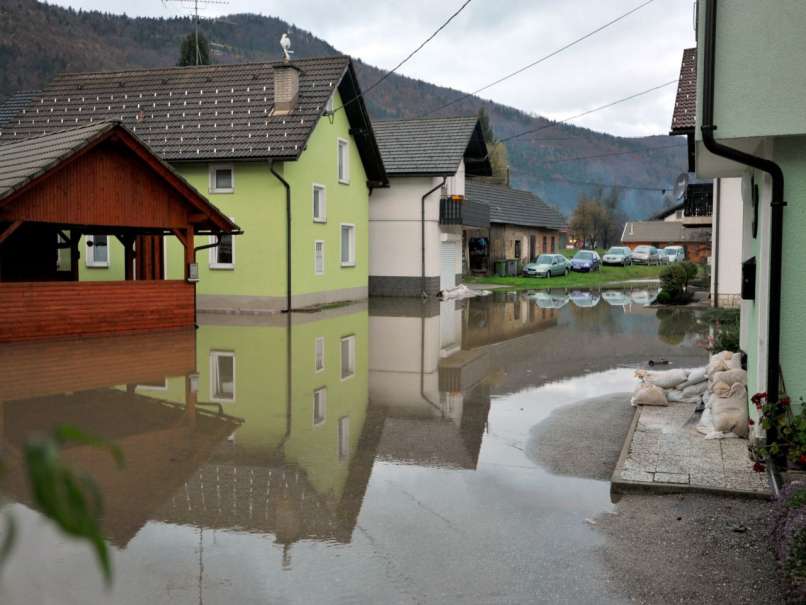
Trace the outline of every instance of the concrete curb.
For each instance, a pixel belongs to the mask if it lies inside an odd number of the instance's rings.
[[[736,490],[695,485],[658,482],[648,482],[628,480],[621,478],[620,474],[627,459],[640,416],[641,407],[637,405],[615,468],[611,476],[611,496],[615,496],[614,501],[622,494],[666,494],[695,493],[715,495],[726,497],[739,497],[749,499],[771,500],[775,497],[770,493],[763,493],[746,490]]]

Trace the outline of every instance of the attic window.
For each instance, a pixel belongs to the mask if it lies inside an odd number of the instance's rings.
[[[234,193],[234,166],[231,164],[211,164],[209,168],[209,193],[219,194]]]

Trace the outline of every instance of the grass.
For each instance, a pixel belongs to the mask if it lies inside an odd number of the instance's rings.
[[[657,278],[662,267],[633,265],[626,267],[614,266],[616,267],[603,266],[600,271],[589,273],[571,272],[568,276],[547,278],[529,277],[511,277],[483,276],[467,277],[463,280],[467,283],[487,284],[508,286],[514,289],[538,289],[571,287],[586,288],[600,286],[609,283],[640,279],[648,279]]]

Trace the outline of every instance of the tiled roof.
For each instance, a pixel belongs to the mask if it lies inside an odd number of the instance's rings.
[[[122,122],[164,160],[257,159],[295,160],[301,154],[331,95],[338,88],[345,103],[358,94],[357,80],[349,56],[295,60],[292,65],[300,69],[298,106],[288,115],[271,115],[274,103],[274,66],[280,63],[264,63],[179,67],[79,74],[63,74],[57,77],[10,123],[0,130],[0,140],[25,138],[71,127],[112,120]],[[362,97],[345,106],[370,180],[385,181],[385,177]]]
[[[679,81],[671,128],[672,133],[683,133],[696,128],[696,91],[697,69],[697,48],[690,48],[683,51]]]
[[[639,221],[626,223],[621,240],[625,243],[673,243],[706,242],[711,242],[711,228],[693,228],[685,227],[681,222],[670,222],[662,221]]]
[[[0,129],[18,114],[20,110],[27,106],[40,91],[22,91],[14,94],[0,104]]]
[[[35,178],[46,172],[57,164],[116,126],[113,122],[97,122],[91,125],[66,130],[21,141],[16,141],[0,146],[0,200]]]
[[[494,223],[546,228],[547,229],[558,230],[564,227],[567,222],[559,211],[549,206],[531,192],[512,189],[508,186],[471,178],[466,180],[466,195],[469,200],[487,204],[490,208],[490,222]]]
[[[457,170],[462,159],[467,157],[469,161],[465,169],[474,174],[489,174],[489,161],[486,147],[477,117],[450,117],[442,118],[384,121],[374,122],[373,126],[386,170],[388,175],[415,175],[446,176],[453,175]]]

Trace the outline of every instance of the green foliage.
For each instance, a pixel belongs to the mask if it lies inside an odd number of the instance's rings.
[[[785,395],[781,396],[777,402],[769,401],[766,393],[757,393],[750,399],[758,411],[761,427],[766,431],[774,430],[775,439],[757,448],[757,453],[761,458],[772,457],[785,457],[790,463],[802,465],[806,465],[806,417],[803,399],[800,400],[800,413],[794,413],[791,406],[791,399]]]
[[[698,266],[694,263],[686,260],[681,262],[680,265],[685,271],[686,275],[687,283],[694,279],[698,274],[699,270]]]
[[[666,267],[660,272],[661,292],[658,297],[657,302],[664,304],[685,304],[691,301],[691,297],[687,290],[689,274],[683,263],[674,263]]]
[[[658,268],[654,266],[639,266],[635,265],[626,267],[602,267],[600,271],[588,273],[571,272],[567,277],[556,276],[548,279],[542,278],[520,276],[515,277],[479,276],[472,277],[468,276],[463,280],[467,283],[473,283],[503,285],[519,289],[539,289],[577,287],[583,288],[636,279],[644,279],[658,277]]]
[[[708,327],[713,328],[713,339],[708,348],[711,352],[725,351],[726,350],[734,352],[739,350],[740,314],[738,309],[711,308],[704,311],[701,316],[701,321]]]
[[[86,434],[74,427],[60,425],[49,436],[31,440],[25,444],[24,458],[34,503],[43,515],[55,523],[60,530],[70,536],[87,541],[92,546],[104,577],[107,581],[111,580],[112,569],[107,546],[102,534],[99,520],[102,513],[102,498],[97,486],[90,476],[72,470],[61,459],[60,454],[63,447],[71,442],[106,450],[111,454],[119,466],[123,466],[123,455],[117,446]],[[16,532],[12,517],[8,517],[4,541],[0,550],[0,563],[10,553],[16,538]]]
[[[211,64],[209,45],[205,36],[199,32],[198,37],[198,54],[196,46],[196,36],[195,32],[190,32],[182,41],[180,47],[180,57],[177,66],[207,65]]]

